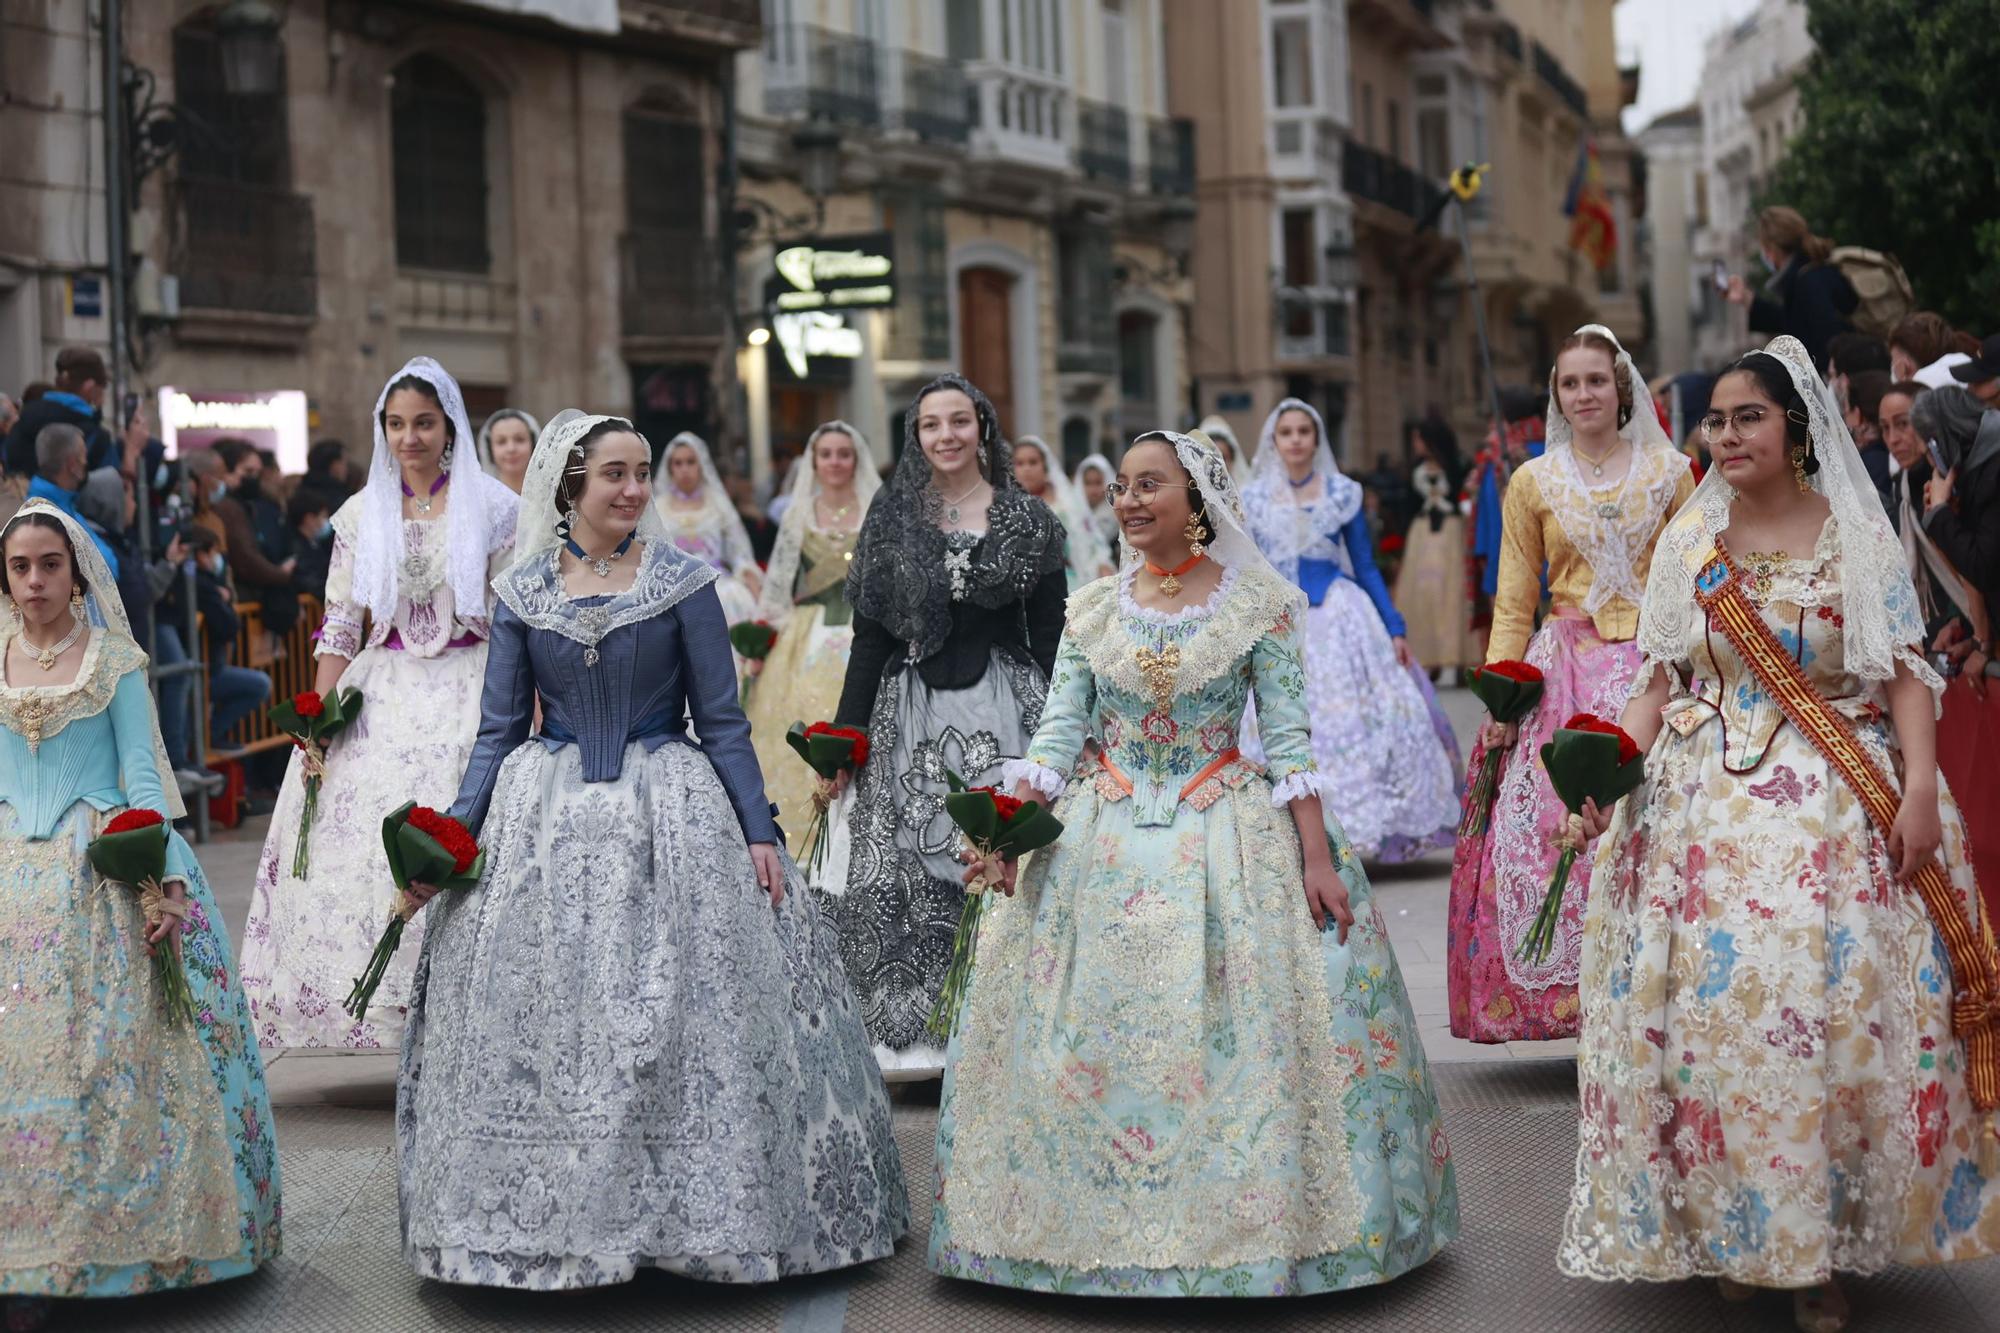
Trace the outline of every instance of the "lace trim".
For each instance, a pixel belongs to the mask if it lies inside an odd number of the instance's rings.
[[[495,593],[525,624],[560,635],[591,648],[612,630],[658,616],[720,576],[714,567],[665,543],[645,541],[640,568],[631,587],[599,605],[581,606],[562,586],[558,549],[551,549],[515,564],[494,581]]]
[[[109,706],[122,676],[147,664],[146,654],[130,639],[101,629],[92,631],[75,680],[61,685],[0,685],[0,724],[25,739],[31,754],[74,721],[100,714]],[[16,632],[11,625],[0,630],[0,654],[6,653]]]
[[[1524,464],[1519,475],[1532,476],[1543,500],[1569,542],[1592,568],[1592,584],[1581,609],[1592,616],[1615,595],[1637,606],[1643,602],[1645,571],[1636,567],[1636,560],[1667,515],[1685,460],[1678,452],[1634,447],[1624,479],[1594,491],[1584,480],[1570,447],[1553,445],[1542,457]],[[1617,500],[1607,502],[1598,497],[1617,486]],[[1617,512],[1607,517],[1600,506],[1608,504]]]
[[[999,781],[1003,788],[1025,782],[1046,800],[1052,802],[1060,798],[1066,787],[1066,779],[1054,769],[1028,759],[1010,759],[1001,766]]]
[[[1297,588],[1263,568],[1247,569],[1230,597],[1222,600],[1190,637],[1177,643],[1171,694],[1190,694],[1233,668],[1262,637],[1285,630],[1302,607],[1303,597]],[[1154,696],[1156,687],[1141,670],[1133,635],[1119,615],[1121,581],[1106,578],[1077,591],[1069,599],[1064,638],[1074,637],[1096,674],[1121,690],[1141,698]]]
[[[1302,769],[1273,784],[1271,800],[1274,807],[1288,806],[1291,801],[1306,797],[1320,795],[1323,790],[1323,779],[1315,769]]]
[[[1152,625],[1175,626],[1209,618],[1232,590],[1241,571],[1237,568],[1226,568],[1216,588],[1202,603],[1188,605],[1171,612],[1143,606],[1137,602],[1132,592],[1140,565],[1133,565],[1118,573],[1120,612],[1126,616]]]

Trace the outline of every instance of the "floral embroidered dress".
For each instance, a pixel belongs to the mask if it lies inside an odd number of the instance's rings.
[[[675,546],[718,570],[716,588],[728,625],[756,619],[757,601],[740,577],[744,569],[756,567],[746,536],[739,546],[734,537],[744,532],[739,519],[732,526],[717,517],[713,507],[683,509],[673,506],[663,497],[655,503]]]
[[[324,624],[315,652],[351,658],[338,688],[358,688],[365,700],[361,716],[331,744],[311,838],[309,880],[290,874],[304,801],[304,776],[296,753],[288,767],[260,861],[243,950],[244,979],[261,1044],[274,1047],[395,1047],[399,1042],[421,937],[422,917],[410,921],[404,945],[391,964],[363,1023],[349,1019],[340,1006],[366,964],[396,892],[382,849],[380,819],[408,800],[439,808],[448,804],[476,737],[489,631],[490,597],[475,606],[459,606],[446,570],[446,522],[402,519],[393,617],[370,617],[355,596],[354,570],[364,496],[355,496],[336,513]],[[504,567],[514,527],[511,507],[495,535],[488,570]]]
[[[1848,784],[1786,718],[1698,606],[1690,614],[1662,731],[1647,759],[1648,780],[1624,802],[1602,842],[1582,953],[1584,1010],[1578,1057],[1582,1115],[1575,1188],[1559,1259],[1571,1275],[1630,1280],[1722,1275],[1751,1284],[1793,1288],[1891,1265],[1941,1263],[2000,1252],[2000,1194],[1992,1121],[1969,1104],[1960,1041],[1952,1034],[1950,969],[1942,942],[1916,890],[1895,880],[1885,842]],[[1901,774],[1881,684],[1854,676],[1844,655],[1841,527],[1830,518],[1808,560],[1740,558],[1751,602],[1886,773]],[[1961,818],[1942,788],[1943,864],[1965,910],[1979,905]],[[1704,516],[1691,505],[1673,526],[1700,525]]]
[[[1550,407],[1550,448],[1517,469],[1506,486],[1499,563],[1487,663],[1523,659],[1543,672],[1545,688],[1539,707],[1520,723],[1518,739],[1502,760],[1486,833],[1457,840],[1448,909],[1447,972],[1451,1031],[1481,1043],[1572,1038],[1578,1026],[1577,983],[1583,912],[1589,895],[1590,863],[1580,857],[1570,873],[1555,945],[1539,963],[1517,956],[1545,897],[1559,851],[1553,841],[1568,813],[1548,782],[1539,749],[1568,718],[1581,711],[1617,720],[1638,670],[1637,630],[1644,580],[1658,534],[1695,487],[1686,459],[1668,444],[1649,406],[1633,415],[1630,470],[1606,483],[1586,477],[1571,445],[1568,423]],[[1554,610],[1536,630],[1545,570]],[[1475,742],[1467,772],[1477,773],[1486,750]]]
[[[1123,1296],[1291,1295],[1382,1283],[1426,1261],[1457,1233],[1455,1174],[1413,1014],[1366,877],[1334,821],[1326,827],[1357,918],[1346,943],[1315,929],[1302,897],[1300,844],[1287,802],[1320,786],[1308,739],[1296,591],[1261,563],[1228,571],[1208,603],[1171,615],[1141,608],[1130,597],[1132,570],[1074,594],[1043,721],[1024,759],[1006,771],[1060,797],[1063,838],[1025,866],[1019,893],[990,903],[942,1097],[929,1265],[947,1276],[1038,1290]],[[1238,726],[1255,694],[1269,771],[1237,753]],[[1102,752],[1083,753],[1086,732],[1101,737]]]
[[[187,887],[182,956],[198,1020],[192,1025],[168,1023],[158,1005],[136,892],[99,882],[85,847],[120,810],[137,807],[173,814],[153,748],[156,731],[142,650],[124,633],[100,627],[91,632],[75,682],[57,686],[0,686],[0,1135],[6,1151],[0,1174],[0,1295],[107,1298],[200,1285],[247,1274],[278,1254],[282,1240],[279,1168],[263,1068],[215,899],[195,857],[177,832],[168,835],[166,875]],[[0,626],[0,663],[10,657],[11,621]]]

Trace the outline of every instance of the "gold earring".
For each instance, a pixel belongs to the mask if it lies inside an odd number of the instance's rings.
[[[73,613],[80,613],[83,606],[83,595],[80,587],[73,583],[70,597],[71,609]]]
[[[1808,451],[1802,446],[1794,445],[1790,451],[1790,455],[1795,477],[1795,481],[1801,493],[1810,493],[1811,487],[1804,466]]]
[[[1206,550],[1203,538],[1207,535],[1206,530],[1198,517],[1191,512],[1183,531],[1183,537],[1188,542],[1191,558],[1198,560],[1205,556]]]

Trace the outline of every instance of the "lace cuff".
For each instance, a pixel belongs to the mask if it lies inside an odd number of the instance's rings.
[[[314,657],[332,655],[352,659],[358,655],[362,648],[361,624],[343,619],[329,613],[324,620],[314,651]]]
[[[1064,777],[1053,769],[1028,759],[1013,759],[1005,762],[1000,769],[1000,784],[1003,789],[1009,789],[1016,784],[1025,782],[1046,800],[1052,803],[1062,795],[1066,785]]]
[[[1894,659],[1906,667],[1915,678],[1931,691],[1934,699],[1934,715],[1941,718],[1942,712],[1942,694],[1946,687],[1946,682],[1920,652],[1910,646],[1901,646],[1895,650]]]
[[[1305,768],[1294,772],[1274,784],[1272,790],[1272,803],[1274,807],[1288,806],[1291,801],[1320,794],[1324,785],[1321,776],[1315,769]]]

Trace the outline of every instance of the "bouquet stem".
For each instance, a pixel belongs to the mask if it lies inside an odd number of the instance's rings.
[[[1479,836],[1485,832],[1490,823],[1490,808],[1495,798],[1498,772],[1503,752],[1497,748],[1488,748],[1483,755],[1481,766],[1472,788],[1468,793],[1459,831],[1461,837]]]
[[[1560,918],[1564,890],[1569,874],[1577,855],[1577,847],[1565,846],[1561,851],[1547,895],[1528,934],[1516,956],[1519,960],[1538,963],[1545,961],[1554,942]]]
[[[320,789],[320,779],[316,776],[307,776],[304,780],[304,797],[302,818],[297,838],[292,866],[292,878],[303,881],[307,878],[309,869],[309,835],[316,813]]]
[[[987,894],[983,892],[968,893],[954,941],[952,956],[938,1002],[927,1025],[927,1031],[938,1040],[948,1042],[956,1028],[959,1011],[963,1002],[975,951],[976,935]]]
[[[162,1009],[169,1023],[194,1022],[196,1017],[194,1004],[183,965],[170,938],[152,949],[151,970],[160,994]],[[165,898],[164,891],[157,881],[149,879],[140,883],[142,910],[153,901]],[[147,910],[146,919],[149,926],[159,919]]]
[[[356,979],[343,1008],[358,1023],[364,1020],[368,1006],[385,975],[390,962],[399,947],[406,919],[400,909],[400,893],[398,908],[393,911],[388,925],[378,942],[361,977]]]

